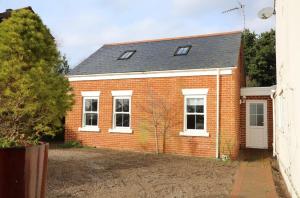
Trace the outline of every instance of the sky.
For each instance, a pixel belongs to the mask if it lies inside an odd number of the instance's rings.
[[[78,64],[99,48],[106,43],[162,38],[181,36],[186,36],[211,33],[234,31],[243,29],[243,19],[240,11],[236,10],[226,14],[221,12],[238,6],[238,0],[0,0],[0,13],[9,8],[15,9],[30,6],[42,19],[45,25],[47,25],[57,42],[60,51],[65,54],[72,68]],[[246,24],[246,28],[259,33],[270,30],[275,27],[275,18],[273,17],[267,20],[260,20],[257,15],[258,11],[265,7],[273,7],[273,0],[241,0],[245,4]]]

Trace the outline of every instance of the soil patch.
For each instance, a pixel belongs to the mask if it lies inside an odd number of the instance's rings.
[[[209,159],[192,157],[186,157],[170,155],[160,155],[130,152],[125,152],[102,149],[92,149],[88,148],[76,149],[62,149],[57,148],[49,150],[49,159],[48,186],[47,197],[133,197],[229,197],[232,189],[234,176],[238,167],[238,162],[224,162],[213,159]]]

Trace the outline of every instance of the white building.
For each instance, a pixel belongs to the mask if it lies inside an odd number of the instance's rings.
[[[292,197],[300,197],[300,0],[276,0],[276,42],[277,64],[277,87],[275,95],[276,108],[275,112],[276,117],[275,124],[274,154],[276,154],[279,162],[281,172],[285,180]]]

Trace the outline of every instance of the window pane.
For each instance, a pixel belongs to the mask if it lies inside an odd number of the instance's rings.
[[[197,105],[196,108],[196,112],[199,113],[204,113],[204,106],[202,105]]]
[[[178,52],[176,53],[178,54],[182,54],[183,48],[179,48]]]
[[[195,115],[187,115],[187,129],[195,129]]]
[[[186,47],[184,48],[182,48],[182,54],[186,54],[188,50],[188,48]]]
[[[123,127],[129,127],[130,119],[130,118],[129,114],[123,114]]]
[[[116,126],[118,127],[122,127],[122,114],[118,114],[114,115],[116,116]]]
[[[127,51],[129,52],[125,52],[120,58],[122,59],[126,59],[130,57],[134,52],[132,51]]]
[[[264,114],[263,105],[264,104],[259,103],[261,104],[257,104],[257,114]]]
[[[86,113],[85,116],[85,125],[90,126],[97,126],[98,118],[97,114],[95,113]]]
[[[114,110],[117,112],[122,112],[122,99],[116,99],[115,104],[116,108],[115,106],[116,109]]]
[[[194,113],[196,110],[197,99],[192,98],[188,98],[187,101],[187,112],[190,113]]]
[[[196,129],[204,129],[204,115],[196,115]]]
[[[256,122],[257,120],[256,119],[256,115],[250,115],[250,126],[256,126]]]
[[[85,125],[91,125],[92,123],[92,118],[90,113],[86,113],[85,116]]]
[[[91,99],[85,99],[85,111],[91,111],[91,103],[92,103]]]
[[[187,112],[190,113],[194,113],[195,111],[195,106],[188,105],[187,108]]]
[[[98,100],[96,99],[92,99],[92,106],[91,111],[93,111],[97,112]]]
[[[250,114],[256,114],[256,104],[254,103],[255,104],[250,104]]]
[[[129,112],[129,99],[123,99],[123,112]]]
[[[175,53],[177,54],[175,55],[186,55],[188,52],[190,48],[190,46],[186,46],[188,47],[179,47]]]
[[[257,115],[257,126],[264,126],[264,116],[262,115]]]
[[[96,113],[94,113],[90,116],[92,116],[92,124],[93,126],[97,126],[98,117]]]

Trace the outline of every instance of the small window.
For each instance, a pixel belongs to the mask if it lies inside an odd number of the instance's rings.
[[[262,103],[250,103],[250,126],[264,126],[264,104]]]
[[[186,118],[187,122],[186,126],[186,130],[204,130],[204,98],[196,97],[194,98],[186,98]]]
[[[98,125],[98,97],[84,97],[83,100],[83,127],[97,127]]]
[[[133,50],[127,50],[129,51],[125,51],[118,59],[119,60],[125,60],[131,58],[131,56],[137,51]]]
[[[207,137],[209,135],[206,129],[206,122],[207,118],[206,109],[206,99],[208,91],[208,89],[202,88],[198,89],[184,89],[182,90],[184,97],[184,127],[183,132],[180,132],[180,135],[187,136],[205,136]]]
[[[112,91],[113,101],[113,119],[112,128],[108,130],[110,131],[108,132],[117,133],[132,133],[131,124],[131,102],[132,90],[120,90],[116,91]]]
[[[100,131],[98,120],[99,120],[99,103],[100,91],[83,91],[81,92],[82,98],[82,106],[83,104],[82,111],[82,126],[78,128],[79,131],[98,132]]]
[[[187,55],[189,52],[192,46],[180,46],[182,47],[178,47],[174,55],[175,56]]]
[[[126,97],[115,97],[114,100],[114,128],[125,127],[129,128],[130,124],[130,98]]]

